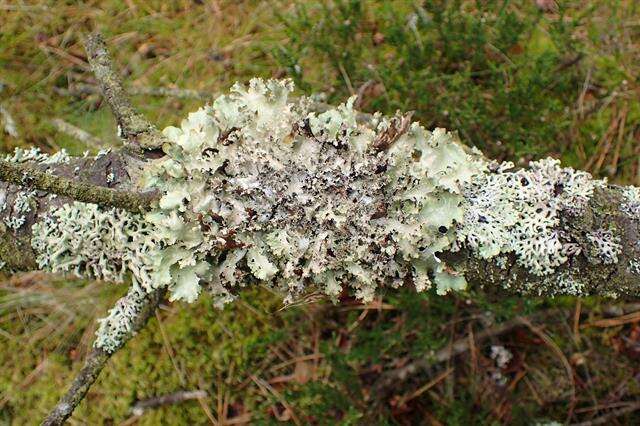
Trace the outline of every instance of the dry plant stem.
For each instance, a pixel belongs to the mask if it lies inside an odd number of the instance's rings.
[[[210,94],[206,92],[190,89],[161,87],[141,86],[127,86],[126,91],[132,96],[148,96],[165,97],[177,99],[192,99],[206,101],[210,101],[215,98],[215,94]],[[59,94],[72,96],[97,94],[101,93],[99,88],[93,85],[78,83],[71,86],[67,89],[58,89]]]
[[[89,147],[102,147],[106,145],[103,141],[82,129],[71,124],[59,118],[54,118],[50,122],[58,131],[66,134],[84,143]]]
[[[133,212],[141,212],[150,209],[156,201],[158,195],[155,191],[142,193],[131,192],[99,186],[48,173],[28,164],[21,164],[0,160],[0,180],[22,187],[30,187],[47,192],[68,197],[74,200],[106,206],[121,208]]]
[[[589,426],[596,425],[611,424],[613,420],[624,415],[640,410],[640,402],[636,402],[629,404],[631,405],[610,412],[606,414],[591,420],[583,422],[572,424],[572,426]]]
[[[135,143],[144,148],[153,149],[161,147],[167,140],[142,114],[135,110],[130,101],[129,96],[123,87],[122,82],[114,67],[102,35],[94,32],[85,38],[85,47],[89,62],[94,73],[100,84],[102,92],[118,123],[122,137],[130,143]]]
[[[152,409],[163,406],[181,403],[185,401],[206,398],[209,394],[203,390],[194,390],[192,391],[181,391],[166,395],[157,396],[136,402],[132,409],[133,414],[138,416],[143,414],[145,410]]]
[[[154,291],[148,295],[147,302],[133,322],[133,330],[131,334],[124,339],[120,347],[115,351],[111,353],[105,351],[99,348],[93,348],[85,361],[84,365],[73,381],[71,387],[45,419],[42,424],[48,426],[61,425],[70,417],[74,410],[83,399],[105,366],[110,357],[121,348],[134,335],[145,326],[148,321],[154,314],[158,306],[163,299],[166,292],[165,288]]]

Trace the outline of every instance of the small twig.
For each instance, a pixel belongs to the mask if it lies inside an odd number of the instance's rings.
[[[69,418],[77,406],[84,398],[90,388],[96,380],[111,356],[119,349],[123,347],[130,338],[145,326],[148,321],[154,314],[158,306],[163,299],[166,292],[166,287],[153,292],[148,295],[147,302],[141,309],[138,315],[133,321],[132,332],[124,338],[119,348],[112,352],[108,352],[100,348],[94,348],[89,354],[82,368],[75,378],[70,388],[42,423],[43,426],[50,426],[63,424],[65,420]]]
[[[94,32],[85,38],[85,47],[89,62],[94,73],[99,82],[104,97],[111,108],[120,128],[120,133],[123,138],[130,143],[138,143],[142,148],[155,149],[160,147],[168,140],[146,118],[133,107],[128,96],[123,87],[122,82],[115,70],[102,35]]]
[[[59,118],[55,118],[49,121],[59,132],[64,133],[82,142],[88,146],[93,147],[102,147],[106,145],[103,141],[82,129],[71,124]]]
[[[140,193],[114,189],[77,181],[45,172],[29,164],[15,163],[0,159],[0,180],[20,186],[26,186],[47,192],[71,198],[78,201],[119,208],[134,212],[146,211],[155,205],[158,195],[157,191],[151,191]]]
[[[10,136],[14,138],[19,138],[19,133],[17,129],[17,125],[9,112],[4,106],[0,104],[0,115],[2,119],[3,123],[4,132]]]
[[[193,99],[206,101],[215,99],[215,94],[191,89],[175,88],[140,86],[129,85],[124,89],[132,96],[149,96],[166,97],[178,99]],[[58,89],[58,93],[65,95],[84,95],[97,94],[101,93],[100,88],[90,84],[75,84],[67,89]]]
[[[612,420],[635,411],[640,410],[640,401],[632,404],[628,406],[611,412],[591,420],[579,423],[571,424],[574,426],[591,426],[605,424],[610,424]]]
[[[175,98],[180,99],[212,100],[214,96],[208,93],[190,89],[156,87],[132,86],[128,90],[133,95],[137,95],[158,96]]]
[[[151,409],[167,405],[177,404],[186,401],[207,398],[208,394],[205,390],[195,390],[193,391],[181,391],[166,395],[158,396],[136,402],[132,408],[132,413],[137,416],[141,416],[145,410]]]

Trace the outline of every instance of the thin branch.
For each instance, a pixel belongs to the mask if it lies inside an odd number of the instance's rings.
[[[84,398],[90,388],[96,380],[111,356],[125,345],[128,340],[145,326],[148,321],[154,314],[158,306],[163,299],[166,292],[166,288],[161,288],[148,295],[147,302],[140,311],[138,315],[133,322],[132,332],[127,337],[123,339],[122,343],[116,351],[108,352],[100,348],[93,348],[85,361],[84,365],[73,381],[70,388],[43,422],[43,426],[61,425],[70,417],[76,407]]]
[[[158,195],[156,191],[152,191],[141,193],[119,190],[95,185],[78,181],[44,172],[29,164],[15,163],[0,159],[0,180],[20,186],[26,186],[47,192],[71,198],[78,201],[119,208],[134,212],[141,212],[150,209],[155,203]]]
[[[206,101],[210,101],[215,99],[216,95],[207,92],[191,89],[159,87],[130,85],[124,89],[132,96],[148,96],[165,97],[177,99],[192,99]],[[90,84],[77,83],[66,89],[59,88],[55,88],[56,92],[61,95],[69,95],[74,96],[100,94],[100,88]]]
[[[51,125],[58,131],[66,134],[82,142],[88,146],[93,147],[102,147],[106,145],[103,141],[82,129],[71,124],[59,118],[55,118],[50,121]]]
[[[102,35],[94,32],[85,38],[85,47],[90,65],[99,83],[105,99],[110,106],[119,126],[122,137],[130,143],[136,143],[144,148],[151,149],[159,148],[168,140],[145,117],[134,108],[118,74],[115,69]]]
[[[205,390],[194,390],[192,391],[181,391],[170,394],[153,397],[136,402],[132,408],[132,413],[137,416],[141,416],[144,412],[146,410],[168,405],[177,404],[185,401],[197,399],[207,398],[208,394]]]

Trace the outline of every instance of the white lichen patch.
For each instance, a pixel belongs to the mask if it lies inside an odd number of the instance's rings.
[[[28,149],[16,148],[13,154],[6,155],[4,160],[19,163],[34,162],[44,164],[66,163],[69,161],[70,157],[64,148],[51,155],[44,153],[37,147],[33,147]]]
[[[635,218],[640,217],[640,188],[633,186],[627,186],[622,189],[622,193],[625,199],[625,200],[621,205],[621,211],[630,216]]]
[[[94,344],[97,347],[111,353],[120,348],[125,337],[133,331],[134,323],[134,319],[140,312],[143,308],[147,292],[134,284],[123,298],[119,299],[114,307],[109,312],[107,317],[97,320],[100,324],[96,334],[97,338]]]
[[[155,287],[152,278],[152,272],[156,269],[159,258],[158,247],[158,239],[153,230],[152,226],[137,215],[118,209],[103,210],[96,205],[76,202],[65,205],[45,216],[43,220],[34,224],[32,228],[32,246],[36,253],[39,268],[57,272],[70,272],[80,276],[86,276],[106,281],[121,282],[130,274],[134,282],[149,290]]]
[[[622,246],[620,243],[620,238],[612,233],[611,231],[601,229],[587,234],[587,238],[591,245],[592,250],[595,254],[598,260],[599,261],[605,264],[614,264],[618,262],[618,256],[622,250]]]
[[[631,273],[636,275],[640,275],[640,261],[636,259],[631,259],[628,264],[627,270]]]
[[[10,228],[8,229],[16,230],[20,229],[26,222],[26,216],[31,210],[31,204],[34,200],[35,191],[21,191],[16,196],[13,202],[13,205],[9,212],[8,216],[4,218],[4,223]],[[3,206],[7,206],[6,205],[3,201]],[[4,210],[7,208],[5,207],[0,210]]]
[[[567,271],[564,271],[552,277],[546,277],[539,293],[541,295],[543,294],[542,290],[545,289],[550,290],[551,294],[578,296],[583,295],[585,287],[584,282]]]
[[[459,242],[468,246],[480,257],[487,259],[510,252],[515,253],[517,262],[536,275],[544,275],[552,273],[556,267],[567,261],[569,255],[576,254],[580,249],[575,243],[564,239],[559,227],[561,212],[578,215],[588,202],[597,186],[604,185],[603,181],[594,180],[588,173],[560,167],[559,160],[549,158],[530,163],[529,169],[510,171],[512,164],[490,165],[488,173],[477,175],[464,187],[464,219],[459,225],[457,235]]]

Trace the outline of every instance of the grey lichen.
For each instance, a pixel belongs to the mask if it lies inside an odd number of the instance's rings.
[[[68,272],[101,280],[121,282],[130,274],[135,283],[149,290],[154,288],[151,274],[157,266],[158,252],[158,242],[152,226],[139,216],[120,209],[103,209],[94,204],[75,202],[63,206],[53,211],[32,227],[32,247],[36,250],[38,267],[55,272]]]
[[[144,307],[148,293],[138,286],[134,284],[130,288],[127,294],[117,301],[116,305],[109,311],[109,315],[102,319],[98,320],[100,324],[97,333],[97,338],[94,344],[107,352],[112,353],[119,349],[123,341],[128,335],[134,331],[134,319],[138,317],[140,312]]]
[[[31,205],[34,200],[35,191],[20,191],[16,196],[8,216],[4,218],[4,223],[10,228],[8,229],[16,230],[20,229],[26,222],[26,215],[30,212],[32,207]],[[0,211],[5,209],[6,204],[3,203],[3,207]]]
[[[376,116],[370,125],[357,124],[351,101],[321,114],[308,112],[306,100],[291,104],[288,97],[293,88],[290,81],[265,81],[253,79],[247,87],[235,84],[230,94],[219,98],[212,105],[190,115],[179,128],[167,128],[164,133],[172,143],[164,148],[168,156],[150,167],[145,183],[150,187],[161,188],[165,194],[160,201],[162,211],[148,215],[148,219],[169,235],[176,232],[164,224],[172,213],[172,226],[186,227],[192,233],[188,239],[176,238],[167,250],[171,254],[163,264],[172,266],[160,279],[167,284],[186,267],[199,265],[197,276],[226,301],[230,299],[229,288],[246,283],[247,278],[268,283],[287,293],[289,301],[311,284],[322,289],[330,296],[335,297],[346,287],[350,287],[358,298],[371,301],[377,288],[387,286],[395,287],[412,280],[419,291],[431,287],[431,272],[440,293],[465,286],[464,278],[446,268],[435,253],[447,249],[454,240],[453,224],[462,219],[461,186],[480,170],[476,160],[470,156],[442,128],[430,133],[414,122],[403,134],[396,126],[397,119]],[[386,137],[393,140],[389,149],[381,152],[374,148],[374,142]],[[195,298],[200,286],[192,285],[183,298]]]
[[[618,262],[618,256],[622,250],[622,246],[620,243],[620,238],[609,230],[600,229],[589,233],[586,237],[591,244],[592,250],[595,254],[596,260],[605,264],[614,264]]]
[[[19,163],[23,163],[32,162],[46,164],[66,163],[71,159],[67,152],[63,149],[51,155],[44,153],[37,147],[33,147],[28,149],[16,148],[12,154],[6,156],[4,160]]]
[[[565,237],[559,225],[561,214],[579,215],[591,197],[595,188],[604,185],[603,181],[594,180],[588,173],[560,167],[559,160],[549,158],[530,163],[529,169],[510,171],[513,167],[512,163],[489,164],[488,172],[477,176],[464,187],[464,220],[460,222],[457,233],[458,241],[474,250],[479,257],[487,259],[507,253],[514,253],[519,264],[525,267],[533,274],[542,276],[552,273],[556,267],[566,262],[569,256],[577,254],[580,250],[579,245]]]
[[[627,186],[622,189],[622,193],[625,201],[621,205],[621,211],[631,217],[636,217],[640,216],[640,188],[633,186]]]
[[[357,122],[352,100],[319,114],[310,111],[310,101],[304,97],[293,103],[289,98],[294,86],[290,81],[252,79],[248,86],[236,84],[229,93],[188,116],[179,126],[165,129],[164,157],[151,161],[138,185],[143,189],[154,189],[162,193],[157,209],[139,214],[75,202],[50,213],[33,227],[33,244],[41,266],[56,271],[70,271],[112,281],[122,281],[130,274],[134,281],[129,301],[116,307],[101,325],[97,346],[114,349],[129,328],[127,320],[146,291],[167,287],[172,300],[194,301],[206,288],[220,306],[234,299],[235,288],[258,282],[280,290],[290,302],[311,286],[336,299],[347,288],[360,300],[369,301],[380,288],[396,288],[410,282],[418,292],[434,287],[438,294],[466,288],[464,271],[452,269],[439,258],[439,253],[467,247],[481,259],[493,258],[504,269],[511,255],[534,275],[548,275],[581,249],[561,232],[559,220],[562,214],[579,215],[598,186],[604,185],[586,173],[560,167],[558,160],[548,159],[531,163],[531,168],[513,171],[511,163],[489,163],[477,151],[464,149],[453,135],[440,128],[430,132],[406,116],[386,117],[376,114],[365,125]],[[562,282],[546,283],[578,292],[581,286],[566,276]]]

